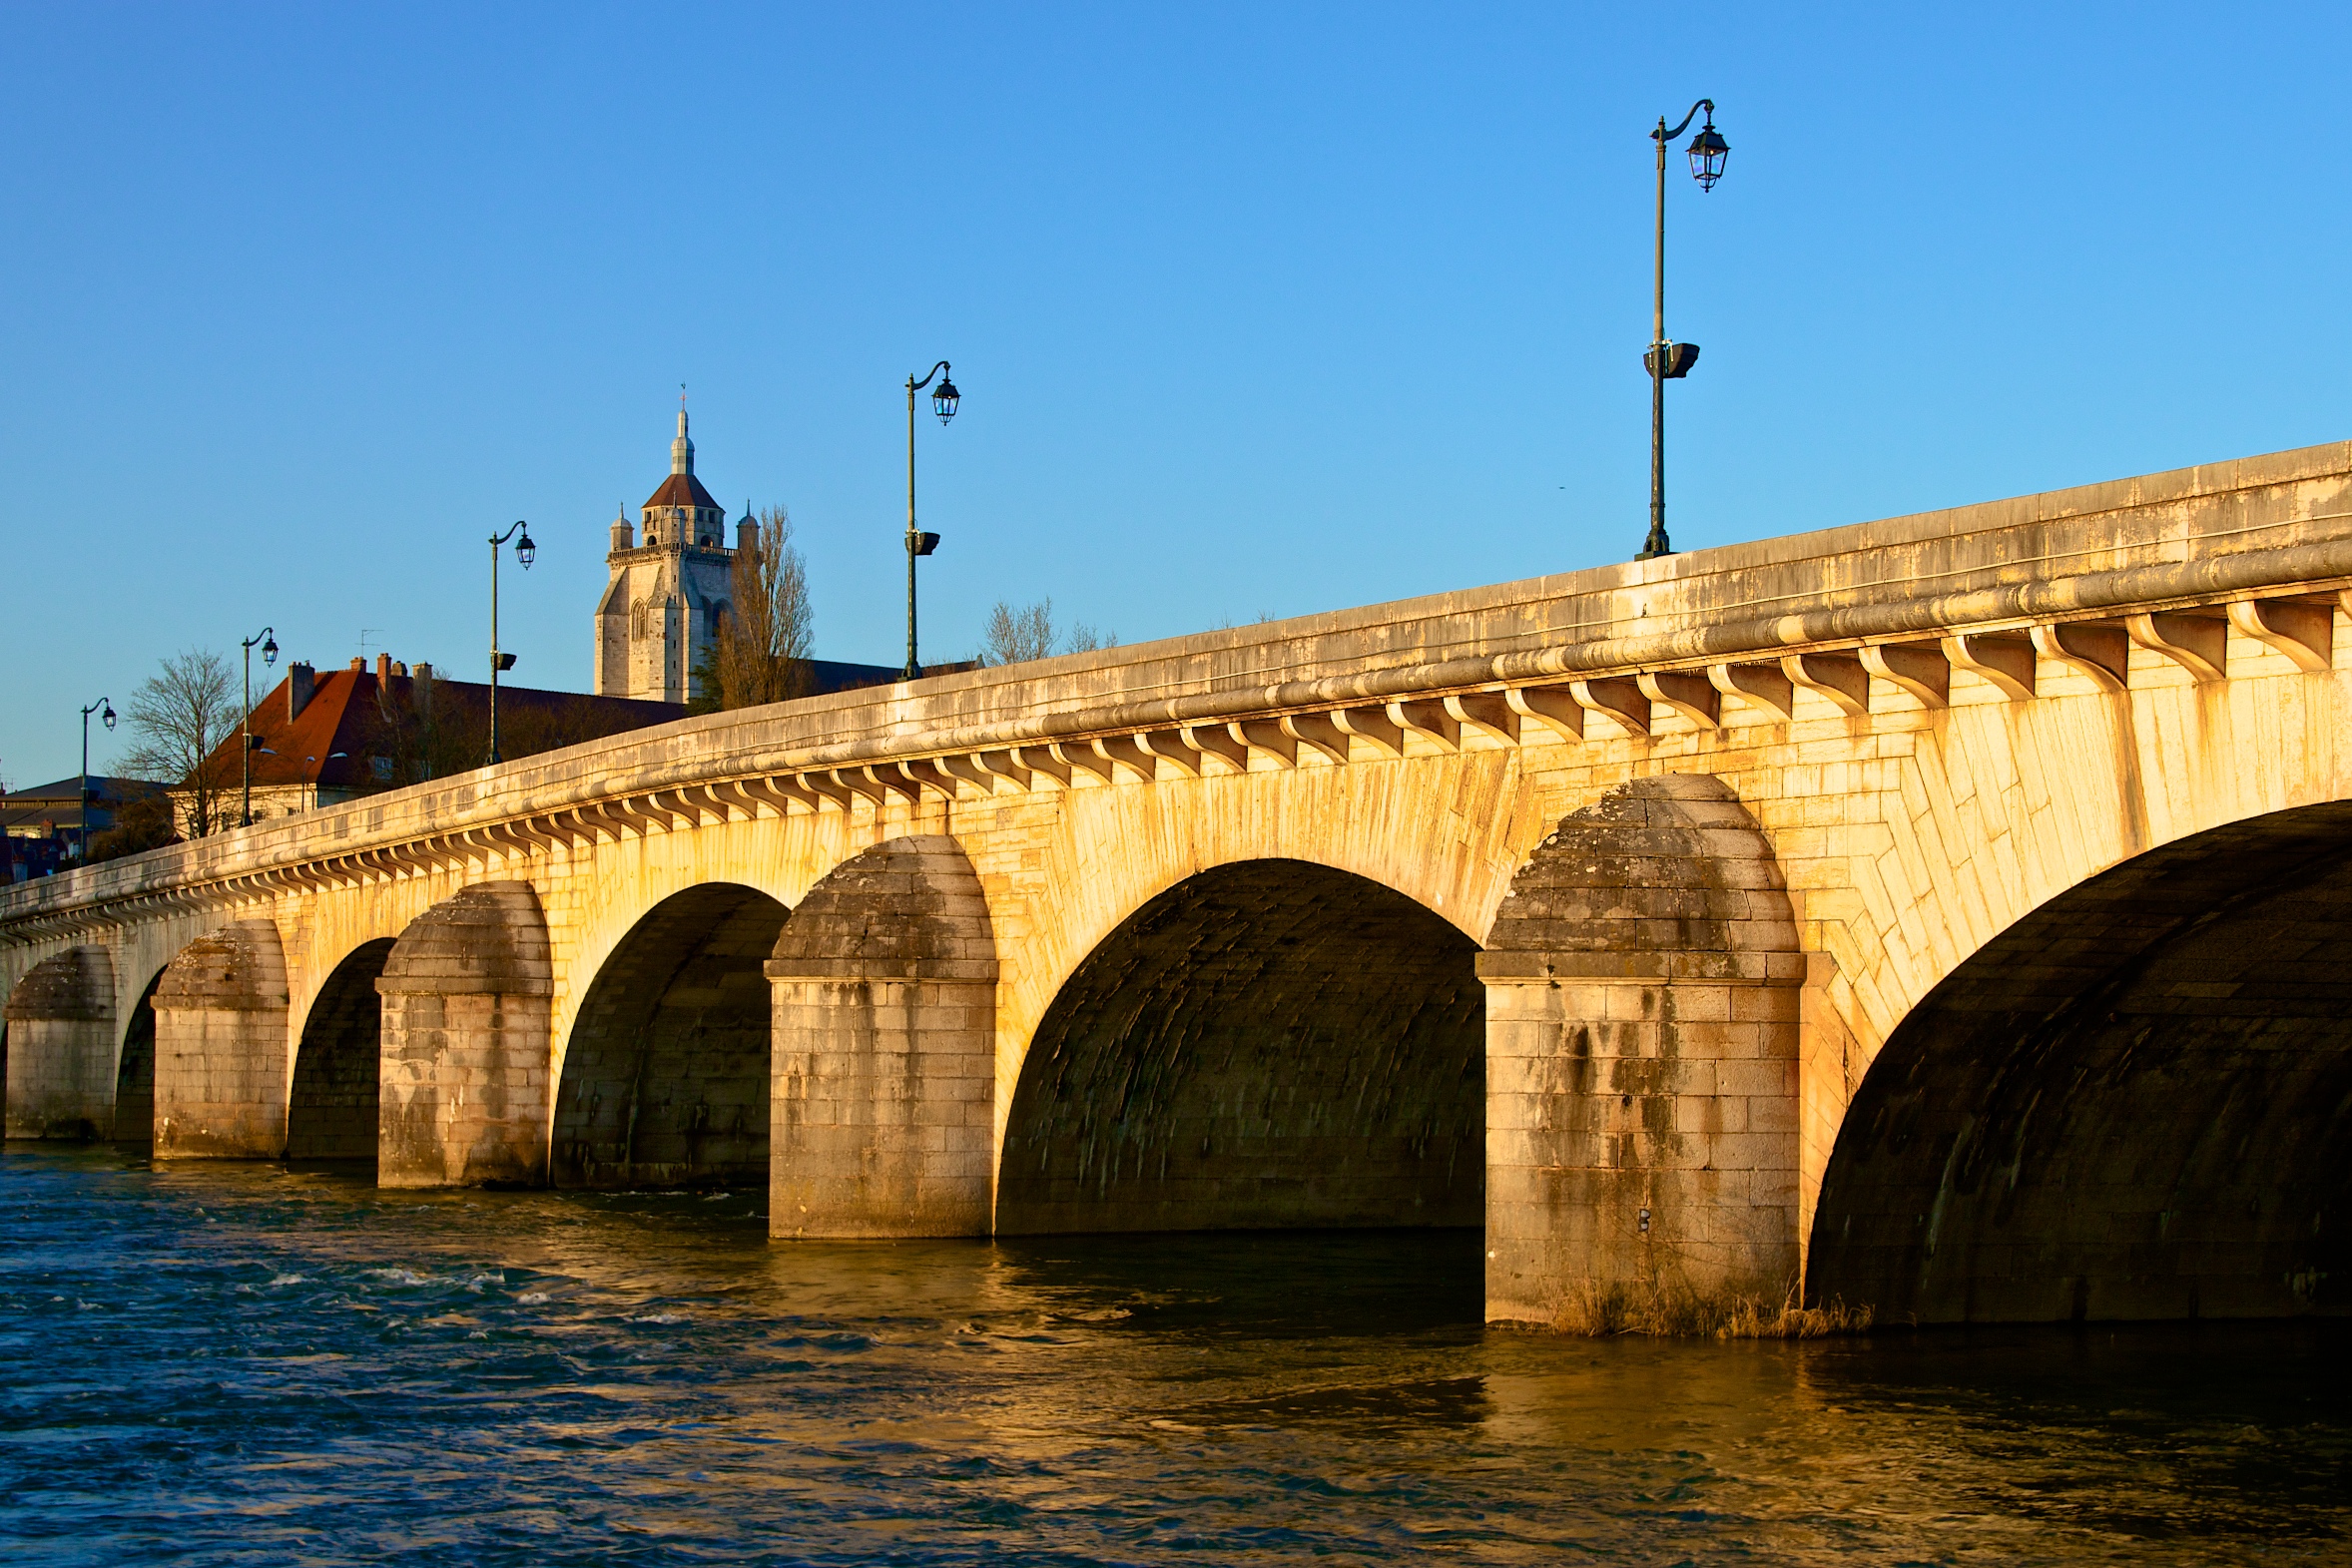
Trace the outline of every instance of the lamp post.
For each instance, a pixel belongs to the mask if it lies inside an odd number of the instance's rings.
[[[916,621],[916,558],[934,553],[940,536],[917,530],[915,514],[915,447],[914,443],[916,394],[937,379],[938,384],[932,396],[933,409],[943,426],[954,417],[960,396],[951,379],[949,362],[941,360],[919,382],[911,373],[906,380],[907,416],[907,524],[905,542],[907,557],[906,607],[907,611],[907,654],[902,680],[914,680],[921,674],[917,658]]]
[[[77,799],[77,857],[87,863],[88,749],[88,723],[93,712],[102,712],[102,723],[111,732],[117,725],[117,716],[108,698],[103,698],[94,704],[81,708],[82,732],[81,767]]]
[[[1674,344],[1666,339],[1663,320],[1666,169],[1668,143],[1680,135],[1703,110],[1707,116],[1704,125],[1687,146],[1693,176],[1706,192],[1721,178],[1729,147],[1712,125],[1713,101],[1701,98],[1679,124],[1669,131],[1662,115],[1651,135],[1656,144],[1657,201],[1656,206],[1653,339],[1644,357],[1652,383],[1652,430],[1650,524],[1647,539],[1636,560],[1646,560],[1672,553],[1664,521],[1663,468],[1663,380],[1685,377],[1700,353],[1696,344]]]
[[[255,742],[250,730],[251,700],[250,668],[253,649],[258,644],[262,645],[266,666],[274,666],[280,650],[275,641],[273,628],[266,627],[262,633],[241,641],[243,656],[243,687],[244,705],[241,715],[242,799],[241,826],[252,825],[251,792],[252,758]]]
[[[523,522],[519,520],[511,528],[488,539],[491,552],[491,619],[489,709],[489,735],[487,765],[494,766],[500,763],[497,699],[499,673],[514,667],[514,655],[501,653],[498,646],[498,565],[500,548],[519,533],[513,550],[519,564],[527,571],[535,558],[535,547]]]

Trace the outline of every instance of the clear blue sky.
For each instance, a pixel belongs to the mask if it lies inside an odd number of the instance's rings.
[[[888,663],[900,657],[902,377],[949,356],[966,399],[952,429],[924,420],[924,521],[947,541],[925,570],[925,656],[965,656],[992,601],[1042,597],[1131,641],[1623,559],[1644,532],[1651,123],[1709,94],[1734,153],[1713,195],[1673,176],[1668,330],[1706,352],[1669,407],[1673,538],[1686,549],[2346,437],[2344,71],[2352,14],[2327,7],[1662,7],[1459,6],[526,6],[8,5],[0,195],[1,775],[20,786],[74,771],[80,704],[128,694],[163,656],[274,626],[290,654],[333,666],[368,645],[475,680],[486,656],[486,533],[526,517],[541,549],[535,571],[506,577],[505,636],[523,683],[584,690],[608,521],[661,480],[679,382],[690,383],[701,474],[727,505],[788,503],[811,561],[823,655]]]

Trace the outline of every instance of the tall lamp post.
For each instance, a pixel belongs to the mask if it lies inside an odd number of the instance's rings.
[[[511,528],[488,539],[491,552],[491,620],[489,708],[489,735],[487,765],[494,766],[501,762],[497,703],[499,674],[513,667],[516,656],[500,652],[498,645],[498,567],[500,548],[519,533],[513,549],[518,563],[527,571],[535,558],[535,548],[523,521],[518,520]]]
[[[1703,110],[1707,116],[1702,129],[1692,139],[1687,149],[1692,175],[1706,192],[1721,178],[1729,147],[1712,125],[1713,101],[1701,98],[1679,124],[1669,131],[1662,115],[1651,135],[1656,144],[1657,201],[1656,205],[1653,339],[1643,358],[1652,382],[1652,430],[1650,524],[1647,539],[1636,560],[1646,560],[1672,553],[1665,525],[1663,483],[1663,380],[1686,376],[1699,354],[1698,345],[1670,342],[1665,335],[1663,318],[1666,173],[1668,143],[1679,136]]]
[[[907,523],[905,542],[907,557],[906,605],[907,613],[907,657],[901,679],[914,680],[921,674],[917,658],[916,619],[916,558],[934,553],[940,538],[936,533],[919,532],[915,523],[915,424],[916,394],[938,379],[932,395],[933,409],[943,426],[954,417],[960,396],[951,379],[949,362],[941,360],[919,382],[911,373],[906,380],[907,416]]]
[[[86,863],[87,857],[88,755],[88,723],[93,712],[102,712],[102,723],[111,732],[117,725],[117,716],[108,699],[102,698],[97,702],[81,709],[82,731],[81,768],[77,800],[77,856]]]
[[[251,657],[256,644],[262,645],[266,666],[274,666],[280,651],[275,641],[273,628],[266,627],[262,633],[241,641],[243,656],[243,687],[244,705],[241,715],[241,755],[243,764],[241,825],[250,826],[253,820],[251,805],[252,760],[255,742],[250,730],[251,700]]]

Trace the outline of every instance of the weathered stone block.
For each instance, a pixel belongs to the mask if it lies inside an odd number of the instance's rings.
[[[988,1170],[992,1112],[974,1118],[975,1089],[993,1090],[996,959],[984,892],[958,846],[943,835],[889,839],[835,868],[788,917],[766,969],[773,989],[770,1234],[792,1238],[985,1235],[990,1224]]]
[[[155,1158],[279,1159],[285,1155],[292,1066],[288,990],[283,943],[274,920],[244,919],[188,945],[166,970],[153,999],[156,1017]]]
[[[1543,884],[1551,908],[1578,877],[1610,890],[1588,902],[1600,915],[1572,933],[1548,916],[1522,919],[1516,893],[1504,899],[1477,964],[1488,990],[1488,1316],[1549,1321],[1573,1314],[1575,1302],[1598,1292],[1703,1295],[1784,1290],[1794,1283],[1798,1254],[1796,1203],[1797,925],[1773,877],[1769,842],[1717,781],[1684,776],[1633,784],[1563,821],[1520,875]],[[1591,977],[1618,957],[1625,984],[1552,984],[1571,939],[1578,973]],[[1733,883],[1714,876],[1724,861],[1744,868]],[[1757,1204],[1759,1182],[1788,1200]]]
[[[28,1139],[101,1139],[114,1137],[117,1033],[113,959],[107,948],[87,944],[50,957],[28,971],[7,996],[6,1105],[5,1137]]]
[[[547,1176],[552,1103],[551,962],[546,925],[535,892],[527,882],[477,883],[435,906],[413,922],[395,943],[375,984],[382,999],[377,1177],[380,1186],[406,1188],[493,1184],[538,1185]]]

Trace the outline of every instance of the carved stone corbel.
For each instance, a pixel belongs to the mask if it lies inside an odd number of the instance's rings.
[[[1498,693],[1452,694],[1442,701],[1448,715],[1459,723],[1468,725],[1508,745],[1516,746],[1519,739],[1519,716]]]
[[[1956,634],[1942,639],[1943,650],[1952,666],[1972,671],[1989,682],[2013,701],[2032,700],[2036,689],[2036,654],[2031,640],[2014,635],[1974,635]]]
[[[1780,660],[1781,670],[1794,686],[1801,686],[1825,696],[1844,713],[1851,716],[1866,716],[1869,712],[1869,675],[1859,659],[1851,654],[1791,654]]]
[[[1345,736],[1364,740],[1393,759],[1404,756],[1403,729],[1388,717],[1384,707],[1368,707],[1336,711],[1329,716],[1335,729]]]
[[[1424,702],[1392,702],[1386,705],[1386,715],[1403,730],[1420,734],[1437,743],[1446,752],[1460,751],[1460,721],[1446,712],[1441,703]]]
[[[1252,750],[1266,753],[1286,767],[1297,767],[1298,741],[1283,731],[1279,725],[1263,721],[1236,721],[1227,726],[1228,734]]]
[[[1186,743],[1179,731],[1144,732],[1134,738],[1139,749],[1154,758],[1168,762],[1194,777],[1202,775],[1205,760],[1201,750]]]
[[[2333,612],[2328,606],[2286,599],[2232,601],[2226,609],[2229,621],[2236,629],[2285,655],[2301,672],[2314,673],[2330,669],[2332,662]]]
[[[1929,708],[1944,708],[1949,702],[1950,662],[1941,650],[1931,645],[1892,644],[1866,646],[1858,652],[1865,670],[1898,686]]]
[[[1569,691],[1575,702],[1587,712],[1600,715],[1613,723],[1628,737],[1646,738],[1649,733],[1651,714],[1650,699],[1633,680],[1620,678],[1576,680],[1570,683]]]
[[[1207,756],[1217,757],[1238,772],[1247,772],[1249,751],[1246,743],[1236,740],[1222,724],[1180,727],[1179,734],[1182,740]]]
[[[1152,783],[1157,781],[1156,759],[1139,745],[1136,736],[1097,738],[1094,748],[1107,762],[1127,770],[1143,783]]]
[[[1785,722],[1793,718],[1793,684],[1776,664],[1744,663],[1708,667],[1707,680],[1718,693],[1735,697],[1766,712],[1773,721]]]
[[[1009,749],[1009,756],[1013,764],[1032,773],[1052,779],[1064,788],[1071,787],[1072,770],[1068,763],[1060,759],[1055,749],[1049,746],[1025,745]]]
[[[1718,728],[1720,724],[1720,694],[1709,681],[1694,673],[1686,672],[1641,672],[1634,677],[1638,689],[1653,703],[1663,703],[1703,728]]]
[[[1298,714],[1283,717],[1279,722],[1279,728],[1294,741],[1309,746],[1335,763],[1345,765],[1349,760],[1348,737],[1339,731],[1328,714]]]
[[[1523,718],[1542,724],[1564,741],[1579,742],[1584,739],[1584,710],[1566,692],[1548,688],[1512,688],[1501,693],[1506,705]]]
[[[2228,620],[2225,615],[2188,612],[2134,614],[2124,620],[2125,633],[2134,644],[2164,657],[2189,672],[2200,683],[2226,680]]]
[[[2042,655],[2087,676],[2104,691],[2119,692],[2126,688],[2128,641],[2122,628],[2082,623],[2060,623],[2033,627],[2031,635],[2034,648]]]

